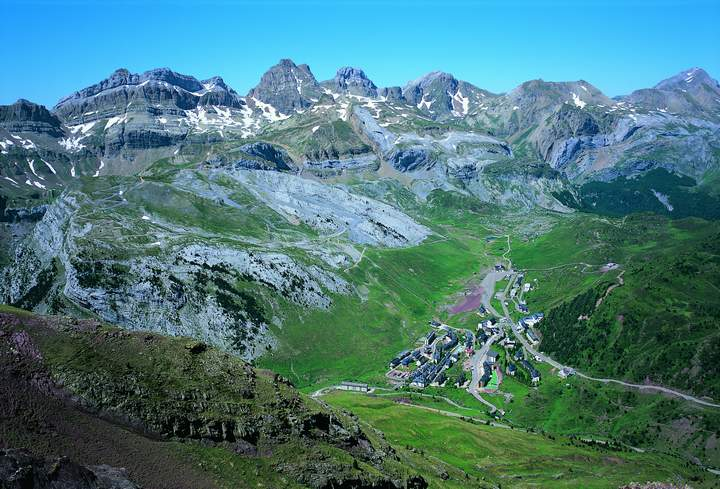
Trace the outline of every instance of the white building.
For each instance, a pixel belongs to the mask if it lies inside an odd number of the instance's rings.
[[[342,382],[338,387],[338,389],[342,390],[360,392],[368,392],[369,388],[368,384],[363,383],[349,382]]]

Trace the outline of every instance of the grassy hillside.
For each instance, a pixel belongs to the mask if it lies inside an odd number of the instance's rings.
[[[144,333],[131,333],[94,322],[34,315],[3,306],[0,310],[0,428],[0,448],[25,447],[38,456],[68,456],[84,465],[108,464],[126,467],[131,478],[147,487],[344,487],[395,487],[390,481],[404,481],[412,488],[424,487],[414,468],[405,465],[392,448],[374,434],[366,435],[348,415],[331,412],[312,400],[305,400],[288,382],[271,372],[254,369],[240,360],[188,338],[170,338]]]
[[[687,467],[678,459],[663,455],[643,454],[617,449],[604,448],[598,445],[564,437],[528,433],[523,431],[493,427],[398,404],[388,400],[347,393],[334,393],[325,398],[331,405],[346,408],[357,414],[362,421],[384,432],[391,443],[403,446],[463,470],[467,481],[467,486],[478,480],[499,487],[609,488],[633,481],[657,480],[664,481],[690,481],[698,487],[711,486],[713,480],[697,469]]]
[[[579,203],[570,196],[563,196],[568,205],[587,211],[606,215],[617,216],[640,212],[650,212],[667,215],[673,218],[685,218],[691,216],[713,219],[720,219],[720,202],[709,185],[698,186],[695,180],[689,177],[671,173],[664,169],[654,169],[632,179],[621,177],[609,182],[594,181],[586,183],[578,189]]]
[[[482,237],[488,234],[487,222],[496,219],[490,211],[479,208],[461,215],[448,216],[447,201],[438,196],[439,202],[424,216],[424,223],[431,225],[439,235],[432,236],[419,246],[397,249],[365,248],[361,260],[345,271],[349,282],[354,284],[360,296],[335,297],[335,305],[328,311],[293,309],[286,314],[287,319],[281,328],[276,328],[276,334],[282,339],[279,348],[259,360],[259,365],[278,371],[298,385],[329,384],[351,379],[383,383],[387,363],[396,354],[427,332],[427,323],[446,303],[449,296],[461,290],[466,282],[495,260],[487,249],[487,244]]]
[[[672,220],[663,217],[644,214],[614,220],[580,214],[560,224],[547,234],[525,241],[513,240],[511,257],[515,266],[527,270],[526,276],[535,286],[525,297],[531,310],[546,312],[546,319],[537,326],[543,338],[540,348],[558,360],[597,376],[660,384],[718,399],[718,331],[714,323],[719,311],[717,224],[698,219]],[[714,434],[720,429],[720,410],[700,407],[679,400],[576,379],[565,382],[550,381],[553,375],[550,371],[540,386],[514,399],[508,417],[518,423],[566,434],[594,434],[626,443],[695,457],[713,466],[720,465],[720,455]],[[601,267],[609,262],[619,263],[618,269],[603,272]]]
[[[538,280],[537,290],[527,295],[528,304],[534,309],[544,309],[548,317],[538,326],[543,336],[542,349],[563,361],[588,369],[596,374],[640,381],[647,380],[715,397],[720,396],[720,374],[718,358],[720,337],[715,322],[720,313],[720,247],[718,243],[720,227],[712,222],[695,219],[673,221],[657,216],[643,215],[612,221],[580,216],[533,241],[515,246],[512,254],[515,266],[531,269],[528,278]],[[600,268],[606,262],[617,262],[620,268],[603,273]],[[623,283],[607,292],[611,284]]]

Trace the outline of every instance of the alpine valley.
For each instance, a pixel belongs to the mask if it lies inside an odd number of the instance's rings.
[[[378,87],[360,68],[342,67],[331,80],[317,81],[309,66],[282,59],[244,96],[216,76],[205,81],[164,68],[137,74],[119,68],[107,78],[60,99],[52,109],[23,99],[0,108],[0,435],[0,488],[87,488],[491,488],[720,487],[720,84],[701,68],[691,68],[647,88],[611,99],[587,81],[551,82],[531,80],[504,94],[492,93],[448,73],[434,71],[402,86]]]

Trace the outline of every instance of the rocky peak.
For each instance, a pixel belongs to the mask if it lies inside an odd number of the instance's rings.
[[[681,72],[660,82],[653,88],[636,90],[629,95],[619,98],[621,100],[645,107],[651,110],[662,110],[680,114],[702,117],[706,117],[712,120],[717,120],[720,112],[720,84],[702,69],[696,67]]]
[[[402,90],[403,97],[408,101],[435,118],[442,118],[451,116],[460,117],[467,115],[472,109],[482,103],[483,98],[493,95],[467,82],[456,79],[452,74],[439,71],[435,71],[408,83]]]
[[[392,86],[390,87],[385,87],[378,89],[378,95],[384,98],[390,102],[406,102],[402,94],[402,88],[398,86]]]
[[[133,77],[138,75],[132,75],[126,68],[121,68],[116,70],[107,78],[98,83],[95,84],[78,91],[60,100],[56,106],[56,109],[68,101],[75,99],[85,98],[93,96],[103,91],[132,83]]]
[[[31,121],[54,122],[59,122],[56,117],[49,112],[43,105],[36,104],[25,99],[19,99],[11,105],[0,106],[0,122],[13,121]]]
[[[654,88],[661,90],[670,90],[693,91],[699,89],[704,85],[720,90],[720,85],[717,81],[710,77],[708,73],[701,68],[695,67],[679,73],[658,83]]]
[[[343,67],[338,69],[336,75],[333,79],[322,83],[335,92],[336,92],[375,98],[378,94],[376,85],[368,78],[362,69],[351,67]]]
[[[129,111],[145,113],[151,105],[155,114],[162,109],[174,114],[179,110],[191,110],[200,105],[217,105],[231,107],[239,107],[243,105],[241,97],[224,83],[221,77],[214,77],[202,82],[193,76],[177,73],[168,68],[156,68],[140,74],[132,74],[126,69],[122,68],[115,71],[107,78],[98,83],[78,91],[58,102],[54,109],[55,113],[68,124],[76,124],[106,118],[120,116]]]
[[[283,59],[263,74],[259,83],[248,94],[248,98],[254,98],[264,103],[271,105],[281,113],[286,114],[305,109],[313,103],[313,99],[318,99],[322,93],[319,85],[307,64],[296,65],[291,59]]]
[[[169,84],[183,89],[192,92],[198,91],[203,89],[203,85],[195,77],[178,73],[173,71],[168,68],[157,68],[146,72],[139,76],[139,83],[150,80],[161,81],[169,83]]]
[[[215,88],[229,91],[233,90],[225,83],[223,78],[219,76],[215,76],[201,82],[204,87],[209,90],[215,89]]]
[[[50,134],[57,137],[62,136],[61,125],[61,121],[43,106],[24,99],[20,99],[11,105],[0,106],[0,127],[3,127],[12,132],[37,132]]]
[[[414,102],[418,95],[444,89],[454,92],[457,87],[457,79],[452,75],[448,73],[438,71],[434,71],[408,83],[403,89],[403,95],[410,101]]]
[[[132,74],[127,69],[121,68],[116,70],[107,78],[98,83],[78,91],[60,100],[55,108],[56,110],[68,102],[81,99],[89,98],[110,90],[125,86],[137,86],[152,81],[164,82],[172,86],[180,88],[189,92],[195,92],[203,89],[203,84],[194,77],[188,75],[184,75],[173,71],[168,68],[159,68],[147,71],[141,74]]]
[[[201,98],[197,105],[205,106],[210,105],[214,105],[239,108],[245,105],[244,101],[232,88],[227,85],[221,77],[216,76],[201,82],[203,88]]]
[[[534,110],[549,107],[557,108],[559,104],[568,103],[583,109],[588,104],[612,105],[613,101],[606,96],[598,89],[591,84],[583,80],[564,82],[550,82],[538,79],[525,82],[507,94],[506,101],[521,110]]]

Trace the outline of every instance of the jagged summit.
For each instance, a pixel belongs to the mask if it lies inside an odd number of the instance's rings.
[[[715,80],[704,70],[698,67],[694,67],[677,74],[658,83],[654,88],[661,90],[680,90],[695,89],[700,87],[705,84],[715,88],[720,88],[720,84]]]
[[[494,95],[467,82],[455,78],[452,74],[440,71],[433,71],[415,80],[408,82],[402,89],[402,95],[407,102],[428,113],[431,117],[439,119],[452,116],[457,117],[465,116],[482,105],[485,98],[493,97]]]
[[[318,99],[322,93],[320,87],[309,66],[305,64],[297,65],[290,59],[281,59],[277,64],[273,66],[263,74],[258,84],[248,94],[248,98],[253,98],[265,104],[269,104],[282,114],[289,114],[298,110],[303,110],[310,106],[314,99]]]
[[[359,68],[346,66],[338,69],[336,75],[333,79],[325,81],[321,85],[326,87],[335,92],[368,97],[377,97],[378,93],[376,85],[368,78],[363,70]]]

